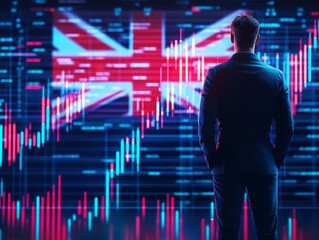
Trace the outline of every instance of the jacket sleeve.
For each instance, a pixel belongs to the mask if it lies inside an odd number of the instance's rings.
[[[274,147],[273,151],[275,162],[278,168],[279,169],[283,163],[284,159],[286,155],[291,141],[293,136],[294,130],[294,122],[291,107],[289,96],[288,91],[289,93],[288,87],[284,79],[282,71],[279,72],[281,77],[279,86],[279,90],[276,101],[275,105],[274,118],[276,126],[276,135]]]
[[[216,83],[213,78],[214,78],[214,68],[208,70],[208,72],[204,82],[203,91],[201,98],[198,122],[199,128],[198,127],[199,142],[203,152],[207,165],[210,170],[214,167],[214,163],[216,152],[215,130],[217,115],[217,104],[216,87]]]

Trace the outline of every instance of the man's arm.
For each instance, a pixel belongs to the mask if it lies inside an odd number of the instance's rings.
[[[275,162],[279,170],[281,166],[287,153],[294,131],[294,123],[288,91],[288,87],[284,79],[283,74],[284,73],[280,72],[281,77],[279,91],[276,102],[274,117],[276,125],[276,136],[274,148],[274,154]]]
[[[200,104],[199,117],[198,121],[199,129],[198,128],[199,142],[205,157],[206,163],[209,169],[212,170],[214,163],[216,152],[215,132],[215,128],[217,116],[217,107],[216,84],[214,80],[213,81],[214,75],[214,69],[209,69],[204,84],[203,91]]]

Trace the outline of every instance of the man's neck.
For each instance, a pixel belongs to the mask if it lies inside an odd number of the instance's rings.
[[[249,48],[239,48],[235,47],[235,53],[243,52],[247,52],[254,53],[255,47]]]

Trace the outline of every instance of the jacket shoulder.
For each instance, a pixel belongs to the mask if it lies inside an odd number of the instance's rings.
[[[266,69],[270,72],[272,72],[274,74],[278,75],[278,77],[282,77],[283,75],[283,71],[274,67],[263,62],[262,63],[265,68]]]
[[[212,72],[216,72],[221,71],[230,67],[231,67],[231,59],[230,59],[225,62],[221,63],[209,68],[209,70],[214,71]]]

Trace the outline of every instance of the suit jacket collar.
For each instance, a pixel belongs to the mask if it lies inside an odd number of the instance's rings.
[[[231,58],[232,59],[246,59],[257,60],[261,61],[255,53],[249,52],[238,52],[234,54],[233,55]]]

